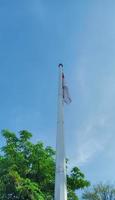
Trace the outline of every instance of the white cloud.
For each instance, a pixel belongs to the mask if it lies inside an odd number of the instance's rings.
[[[83,107],[89,106],[89,111],[87,108],[86,110],[87,114],[87,118],[83,116],[82,115],[81,129],[80,127],[76,127],[76,132],[75,130],[73,134],[74,140],[74,149],[73,154],[71,158],[73,165],[82,165],[87,163],[91,161],[98,154],[103,151],[106,155],[108,152],[108,145],[109,145],[113,146],[113,142],[112,137],[113,139],[115,128],[114,129],[114,124],[113,122],[115,117],[113,108],[115,107],[115,100],[114,102],[115,96],[115,80],[114,75],[112,70],[109,74],[103,74],[103,76],[98,77],[99,82],[96,82],[95,76],[94,79],[94,84],[97,85],[96,95],[96,99],[94,99],[92,103],[93,103],[92,109],[96,106],[97,109],[94,109],[92,112],[90,108],[89,100],[95,88],[90,81],[89,76],[87,73],[88,67],[86,71],[86,67],[82,67],[76,70],[78,75],[77,80],[77,84],[81,90],[81,94],[84,99],[84,101],[82,101]],[[90,74],[91,77],[95,74]],[[87,104],[84,103],[87,101]],[[75,108],[74,111],[75,113]]]
[[[104,150],[105,147],[111,136],[112,135],[104,134],[104,130],[108,123],[106,116],[101,115],[101,116],[94,117],[94,119],[89,121],[85,127],[77,131],[76,136],[76,152],[74,152],[76,155],[76,163],[77,165],[81,165],[85,163],[94,157],[94,155],[103,150]]]

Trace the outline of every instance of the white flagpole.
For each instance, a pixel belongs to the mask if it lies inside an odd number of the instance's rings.
[[[58,97],[58,106],[57,127],[57,131],[56,148],[56,164],[55,181],[55,200],[67,200],[67,192],[66,175],[66,163],[65,152],[64,135],[64,105],[63,92],[62,79],[63,69],[63,65],[61,64],[59,64],[59,80]]]

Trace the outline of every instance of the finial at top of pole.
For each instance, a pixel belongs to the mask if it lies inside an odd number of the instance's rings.
[[[63,69],[63,64],[60,63],[58,66],[58,67],[62,67]]]

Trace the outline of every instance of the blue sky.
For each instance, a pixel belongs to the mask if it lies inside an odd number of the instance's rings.
[[[92,183],[96,183],[102,181],[114,182],[115,156],[114,157],[115,147],[115,62],[115,11],[115,0],[86,0],[70,0],[57,1],[51,0],[47,1],[43,0],[0,0],[0,92],[1,96],[0,101],[0,130],[6,128],[17,132],[23,129],[27,129],[33,133],[33,141],[42,140],[45,144],[55,147],[56,129],[57,105],[58,70],[57,65],[61,62],[64,64],[66,77],[72,98],[72,104],[69,106],[65,106],[65,122],[66,148],[67,156],[70,160],[69,165],[71,166],[78,165]],[[4,140],[1,137],[1,146]]]

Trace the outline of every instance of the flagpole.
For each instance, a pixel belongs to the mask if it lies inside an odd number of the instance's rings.
[[[56,147],[56,163],[55,180],[55,200],[67,200],[67,191],[66,174],[66,160],[65,153],[64,130],[64,107],[63,90],[63,82],[62,78],[63,72],[63,65],[61,64],[59,64],[59,80],[58,97],[58,105],[57,122],[57,130]]]

